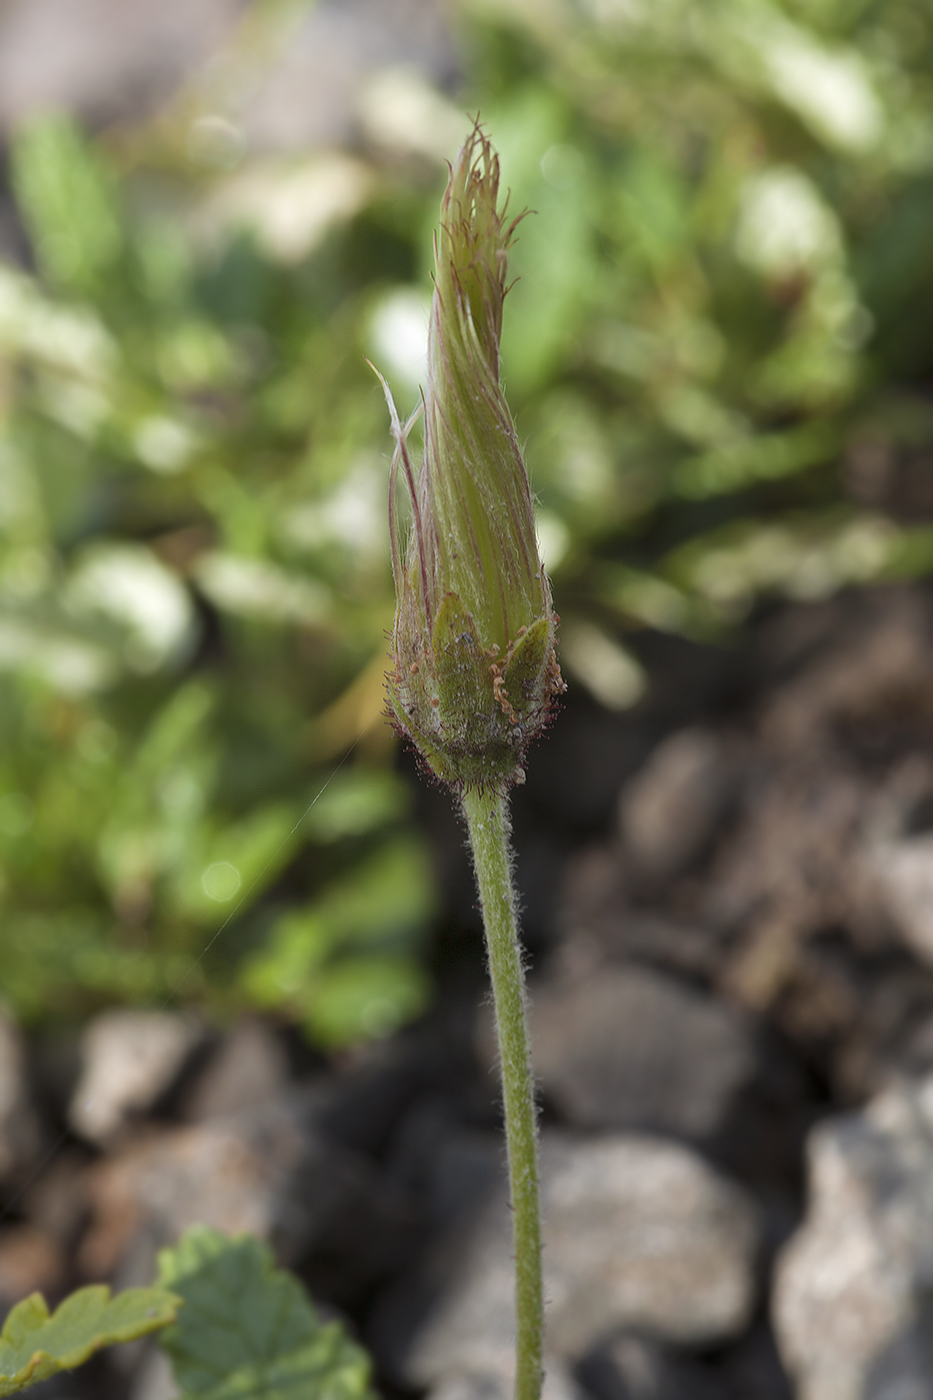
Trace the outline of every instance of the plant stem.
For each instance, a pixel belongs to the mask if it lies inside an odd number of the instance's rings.
[[[461,797],[472,849],[486,935],[500,1053],[515,1248],[516,1350],[515,1400],[539,1400],[542,1381],[542,1343],[543,1319],[540,1224],[534,1088],[530,1067],[522,965],[518,939],[516,907],[511,875],[507,799],[494,791],[467,786]]]

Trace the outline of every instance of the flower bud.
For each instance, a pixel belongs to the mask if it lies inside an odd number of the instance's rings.
[[[440,230],[435,240],[436,275],[429,332],[427,385],[423,401],[425,452],[416,478],[406,443],[414,418],[402,427],[385,384],[396,443],[390,481],[390,524],[397,606],[394,630],[394,669],[387,679],[391,714],[437,775],[454,786],[493,786],[501,790],[522,779],[522,760],[528,744],[543,724],[553,697],[564,688],[554,650],[556,623],[548,582],[538,555],[529,482],[499,377],[499,351],[509,248],[517,222],[498,209],[499,161],[478,124],[456,158],[442,202]],[[412,520],[407,545],[400,543],[395,517],[396,477],[401,466],[410,499]]]

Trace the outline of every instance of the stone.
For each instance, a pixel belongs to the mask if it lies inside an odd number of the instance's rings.
[[[20,1198],[19,1207],[30,1223],[55,1239],[70,1255],[85,1224],[88,1205],[86,1191],[86,1153],[77,1147],[59,1147],[24,1189]]]
[[[429,1394],[428,1400],[512,1400],[514,1393],[514,1357],[513,1364],[497,1372],[462,1372],[445,1377]],[[566,1367],[545,1355],[541,1400],[584,1400],[584,1394]]]
[[[163,0],[158,4],[128,4],[123,0],[7,0],[0,8],[0,129],[7,130],[36,111],[51,107],[75,110],[98,121],[141,111],[163,99],[205,61],[229,32],[244,7],[244,0]]]
[[[598,967],[578,979],[554,978],[535,985],[530,1009],[530,1029],[536,1074],[545,1092],[568,1124],[582,1129],[636,1129],[664,1132],[699,1142],[711,1138],[722,1128],[739,1094],[756,1074],[756,1049],[750,1025],[742,1013],[700,991],[649,968],[633,965]]]
[[[192,1054],[204,1041],[203,1025],[188,1016],[166,1011],[131,1009],[119,1009],[103,1013],[90,1022],[81,1039],[82,1073],[74,1092],[69,1111],[71,1125],[81,1136],[97,1144],[109,1143],[131,1119],[151,1109],[173,1086]]]
[[[913,751],[896,764],[884,783],[878,784],[864,822],[856,864],[866,882],[868,892],[882,912],[886,926],[894,931],[918,960],[933,967],[933,917],[930,906],[933,886],[933,765],[926,753]]]
[[[701,1343],[718,1341],[741,1332],[753,1305],[757,1218],[747,1195],[687,1148],[644,1135],[614,1135],[580,1141],[552,1131],[542,1139],[542,1201],[544,1228],[545,1292],[548,1299],[548,1345],[555,1360],[566,1361],[584,1353],[609,1333],[622,1327],[641,1328],[674,1342]],[[508,1369],[514,1343],[513,1270],[510,1215],[501,1171],[495,1189],[449,1229],[418,1273],[397,1285],[379,1302],[371,1342],[391,1373],[410,1386],[431,1386],[458,1374],[503,1375]]]
[[[729,1400],[732,1393],[725,1381],[710,1368],[659,1343],[656,1339],[636,1333],[624,1332],[612,1337],[584,1358],[575,1368],[588,1393],[596,1400]]]
[[[366,128],[375,124],[361,99],[379,70],[403,68],[409,108],[419,98],[426,78],[442,80],[456,70],[456,54],[444,8],[432,0],[324,0],[297,16],[291,25],[288,40],[253,84],[240,116],[251,150],[301,152],[320,144],[345,144],[355,133],[361,120]]]
[[[129,1400],[175,1400],[179,1393],[170,1359],[158,1344],[150,1341],[146,1344],[134,1372],[129,1393]]]
[[[888,745],[892,730],[904,747],[905,728],[912,739],[925,732],[933,707],[933,658],[930,647],[931,617],[929,598],[921,589],[896,587],[861,590],[824,607],[793,609],[778,622],[778,631],[806,629],[822,615],[823,624],[803,647],[792,675],[767,699],[762,712],[763,729],[769,740],[789,754],[835,747],[830,740],[844,734],[846,747],[880,755]]]
[[[409,1225],[403,1203],[381,1187],[375,1168],[363,1157],[329,1140],[316,1126],[317,1095],[295,1093],[274,1099],[244,1113],[178,1129],[147,1133],[89,1168],[86,1185],[93,1219],[79,1251],[80,1266],[88,1277],[108,1276],[121,1269],[126,1280],[146,1271],[132,1266],[133,1259],[148,1259],[153,1250],[174,1242],[186,1228],[198,1222],[231,1234],[248,1232],[270,1242],[284,1264],[293,1265],[315,1255],[337,1293],[355,1283],[369,1286],[386,1268],[399,1266],[397,1256]]]
[[[0,1180],[16,1180],[28,1171],[41,1147],[42,1127],[32,1102],[25,1045],[18,1028],[9,1016],[0,1008]]]
[[[444,7],[435,0],[330,0],[264,19],[262,42],[257,44],[254,29],[240,25],[248,0],[162,0],[159,4],[106,0],[4,0],[0,5],[0,135],[35,113],[52,108],[72,111],[95,126],[126,118],[146,117],[187,87],[205,106],[188,131],[188,151],[193,160],[227,169],[244,150],[306,154],[310,147],[351,142],[381,114],[383,139],[422,126],[422,141],[431,143],[424,116],[445,127],[451,124],[450,108],[431,84],[449,84],[458,66],[457,48]]]
[[[925,833],[877,843],[870,851],[870,866],[884,907],[909,948],[926,966],[933,966],[933,835]]]
[[[749,1329],[729,1348],[726,1354],[718,1356],[719,1368],[727,1379],[729,1396],[741,1400],[794,1400],[794,1393],[789,1379],[780,1359],[769,1319],[765,1316],[759,1316]]]
[[[630,877],[617,842],[586,848],[565,860],[562,867],[562,897],[556,919],[563,940],[555,952],[555,960],[570,963],[633,960],[661,968],[692,980],[713,981],[720,970],[722,959],[719,931],[696,921],[675,918],[631,901]]]
[[[28,1224],[9,1225],[0,1231],[0,1311],[13,1305],[36,1291],[52,1299],[61,1291],[67,1275],[67,1262],[64,1252],[56,1240],[46,1232]]]
[[[808,1146],[808,1209],[803,1224],[778,1258],[773,1313],[777,1340],[784,1363],[797,1382],[798,1400],[925,1400],[930,1395],[933,1354],[933,1075],[920,1081],[891,1087],[861,1111],[829,1120],[813,1130]]]
[[[223,1040],[185,1094],[182,1114],[187,1120],[202,1121],[245,1111],[279,1096],[285,1089],[289,1079],[288,1057],[282,1041],[270,1024],[257,1018],[246,1018],[238,1023]]]
[[[677,731],[654,750],[645,765],[624,787],[619,803],[619,823],[626,847],[639,871],[655,878],[669,878],[687,869],[710,844],[735,792],[735,765],[724,738],[696,727]]]
[[[400,1122],[422,1091],[434,1083],[445,1097],[450,1093],[450,1067],[447,1053],[436,1037],[413,1034],[358,1047],[346,1057],[338,1072],[330,1077],[321,1105],[320,1120],[323,1130],[336,1141],[368,1155],[379,1157],[397,1131]]]

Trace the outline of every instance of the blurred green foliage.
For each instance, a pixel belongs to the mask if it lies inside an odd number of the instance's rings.
[[[280,1009],[327,1045],[385,1032],[423,1007],[429,991],[418,951],[435,903],[430,869],[379,713],[392,597],[384,514],[388,435],[381,395],[363,359],[376,358],[402,403],[415,401],[430,284],[430,236],[448,154],[478,109],[499,149],[513,208],[537,211],[521,225],[503,344],[505,378],[532,474],[571,677],[619,709],[645,689],[626,639],[641,626],[723,638],[764,597],[820,598],[845,585],[923,574],[933,566],[933,530],[899,487],[930,474],[933,433],[933,14],[905,0],[710,0],[461,0],[457,13],[466,73],[455,101],[396,74],[373,84],[361,148],[289,159],[236,149],[235,113],[182,104],[172,119],[89,139],[65,116],[44,116],[21,129],[11,154],[12,181],[32,260],[28,268],[0,263],[0,933],[4,995],[27,1017],[79,1016],[111,999],[208,999],[221,1011],[253,1003]]]

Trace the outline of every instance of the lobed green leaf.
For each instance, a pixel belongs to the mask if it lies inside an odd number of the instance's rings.
[[[42,1295],[35,1293],[12,1308],[0,1334],[0,1397],[10,1396],[61,1371],[75,1368],[104,1346],[136,1339],[174,1322],[181,1299],[162,1288],[132,1288],[112,1298],[108,1286],[94,1285],[80,1289],[65,1299],[51,1316]]]
[[[372,1400],[369,1360],[364,1351],[349,1338],[340,1323],[322,1321],[297,1278],[276,1268],[269,1248],[249,1235],[231,1238],[206,1227],[192,1227],[175,1247],[160,1253],[159,1281],[179,1294],[186,1305],[176,1324],[159,1339],[170,1357],[185,1400]]]

